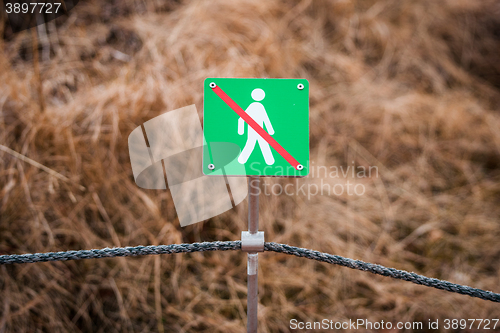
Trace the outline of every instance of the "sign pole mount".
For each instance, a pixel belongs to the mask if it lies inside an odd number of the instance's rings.
[[[248,290],[247,295],[247,333],[256,333],[258,324],[257,312],[258,306],[258,252],[263,252],[264,248],[264,232],[258,232],[259,220],[259,207],[260,181],[259,177],[254,177],[250,176],[248,180],[248,231],[242,231],[242,251],[248,252],[247,257],[247,286]]]

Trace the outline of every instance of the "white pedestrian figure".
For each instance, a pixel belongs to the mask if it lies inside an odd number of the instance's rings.
[[[255,102],[251,103],[245,112],[262,128],[266,127],[267,131],[271,136],[275,133],[264,106],[259,101],[263,100],[265,96],[264,90],[257,88],[252,91],[251,95]],[[239,164],[245,164],[255,147],[256,142],[258,141],[261,150],[265,161],[267,165],[272,165],[275,161],[269,145],[258,133],[249,126],[248,127],[248,136],[247,141],[243,150],[238,158]],[[245,121],[241,118],[238,119],[238,134],[243,136],[244,132]]]

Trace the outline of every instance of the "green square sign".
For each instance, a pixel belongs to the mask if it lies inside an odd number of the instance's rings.
[[[305,79],[248,79],[226,78],[207,78],[204,82],[204,105],[203,130],[204,134],[203,171],[205,175],[250,176],[270,176],[303,177],[309,173],[309,82]]]

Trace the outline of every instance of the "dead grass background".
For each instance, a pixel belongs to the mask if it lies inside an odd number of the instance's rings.
[[[246,226],[246,204],[201,224],[180,229],[169,192],[140,190],[133,182],[126,137],[136,126],[166,111],[194,103],[202,114],[202,80],[207,77],[305,77],[311,84],[311,153],[315,165],[376,165],[381,176],[365,181],[365,196],[261,197],[261,225],[267,239],[369,261],[499,292],[500,260],[500,5],[497,1],[456,0],[334,0],[142,1],[81,1],[68,19],[50,23],[33,34],[29,31],[12,35],[5,23],[0,44],[0,143],[72,179],[65,182],[0,151],[0,254],[236,239]],[[242,252],[228,252],[0,266],[0,332],[150,332],[245,332],[246,262]],[[290,318],[305,320],[364,318],[374,321],[404,321],[453,318],[498,318],[499,308],[497,304],[315,262],[270,253],[261,255],[259,326],[261,332],[287,332]],[[39,53],[40,80],[33,68],[33,36]],[[308,178],[301,182],[318,183],[320,178]],[[268,183],[286,181],[267,178]],[[44,100],[37,93],[40,84]]]

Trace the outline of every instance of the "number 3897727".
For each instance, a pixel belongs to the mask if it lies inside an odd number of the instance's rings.
[[[7,14],[13,14],[26,13],[53,14],[53,13],[57,14],[61,6],[61,3],[27,3],[5,3],[6,10]]]

